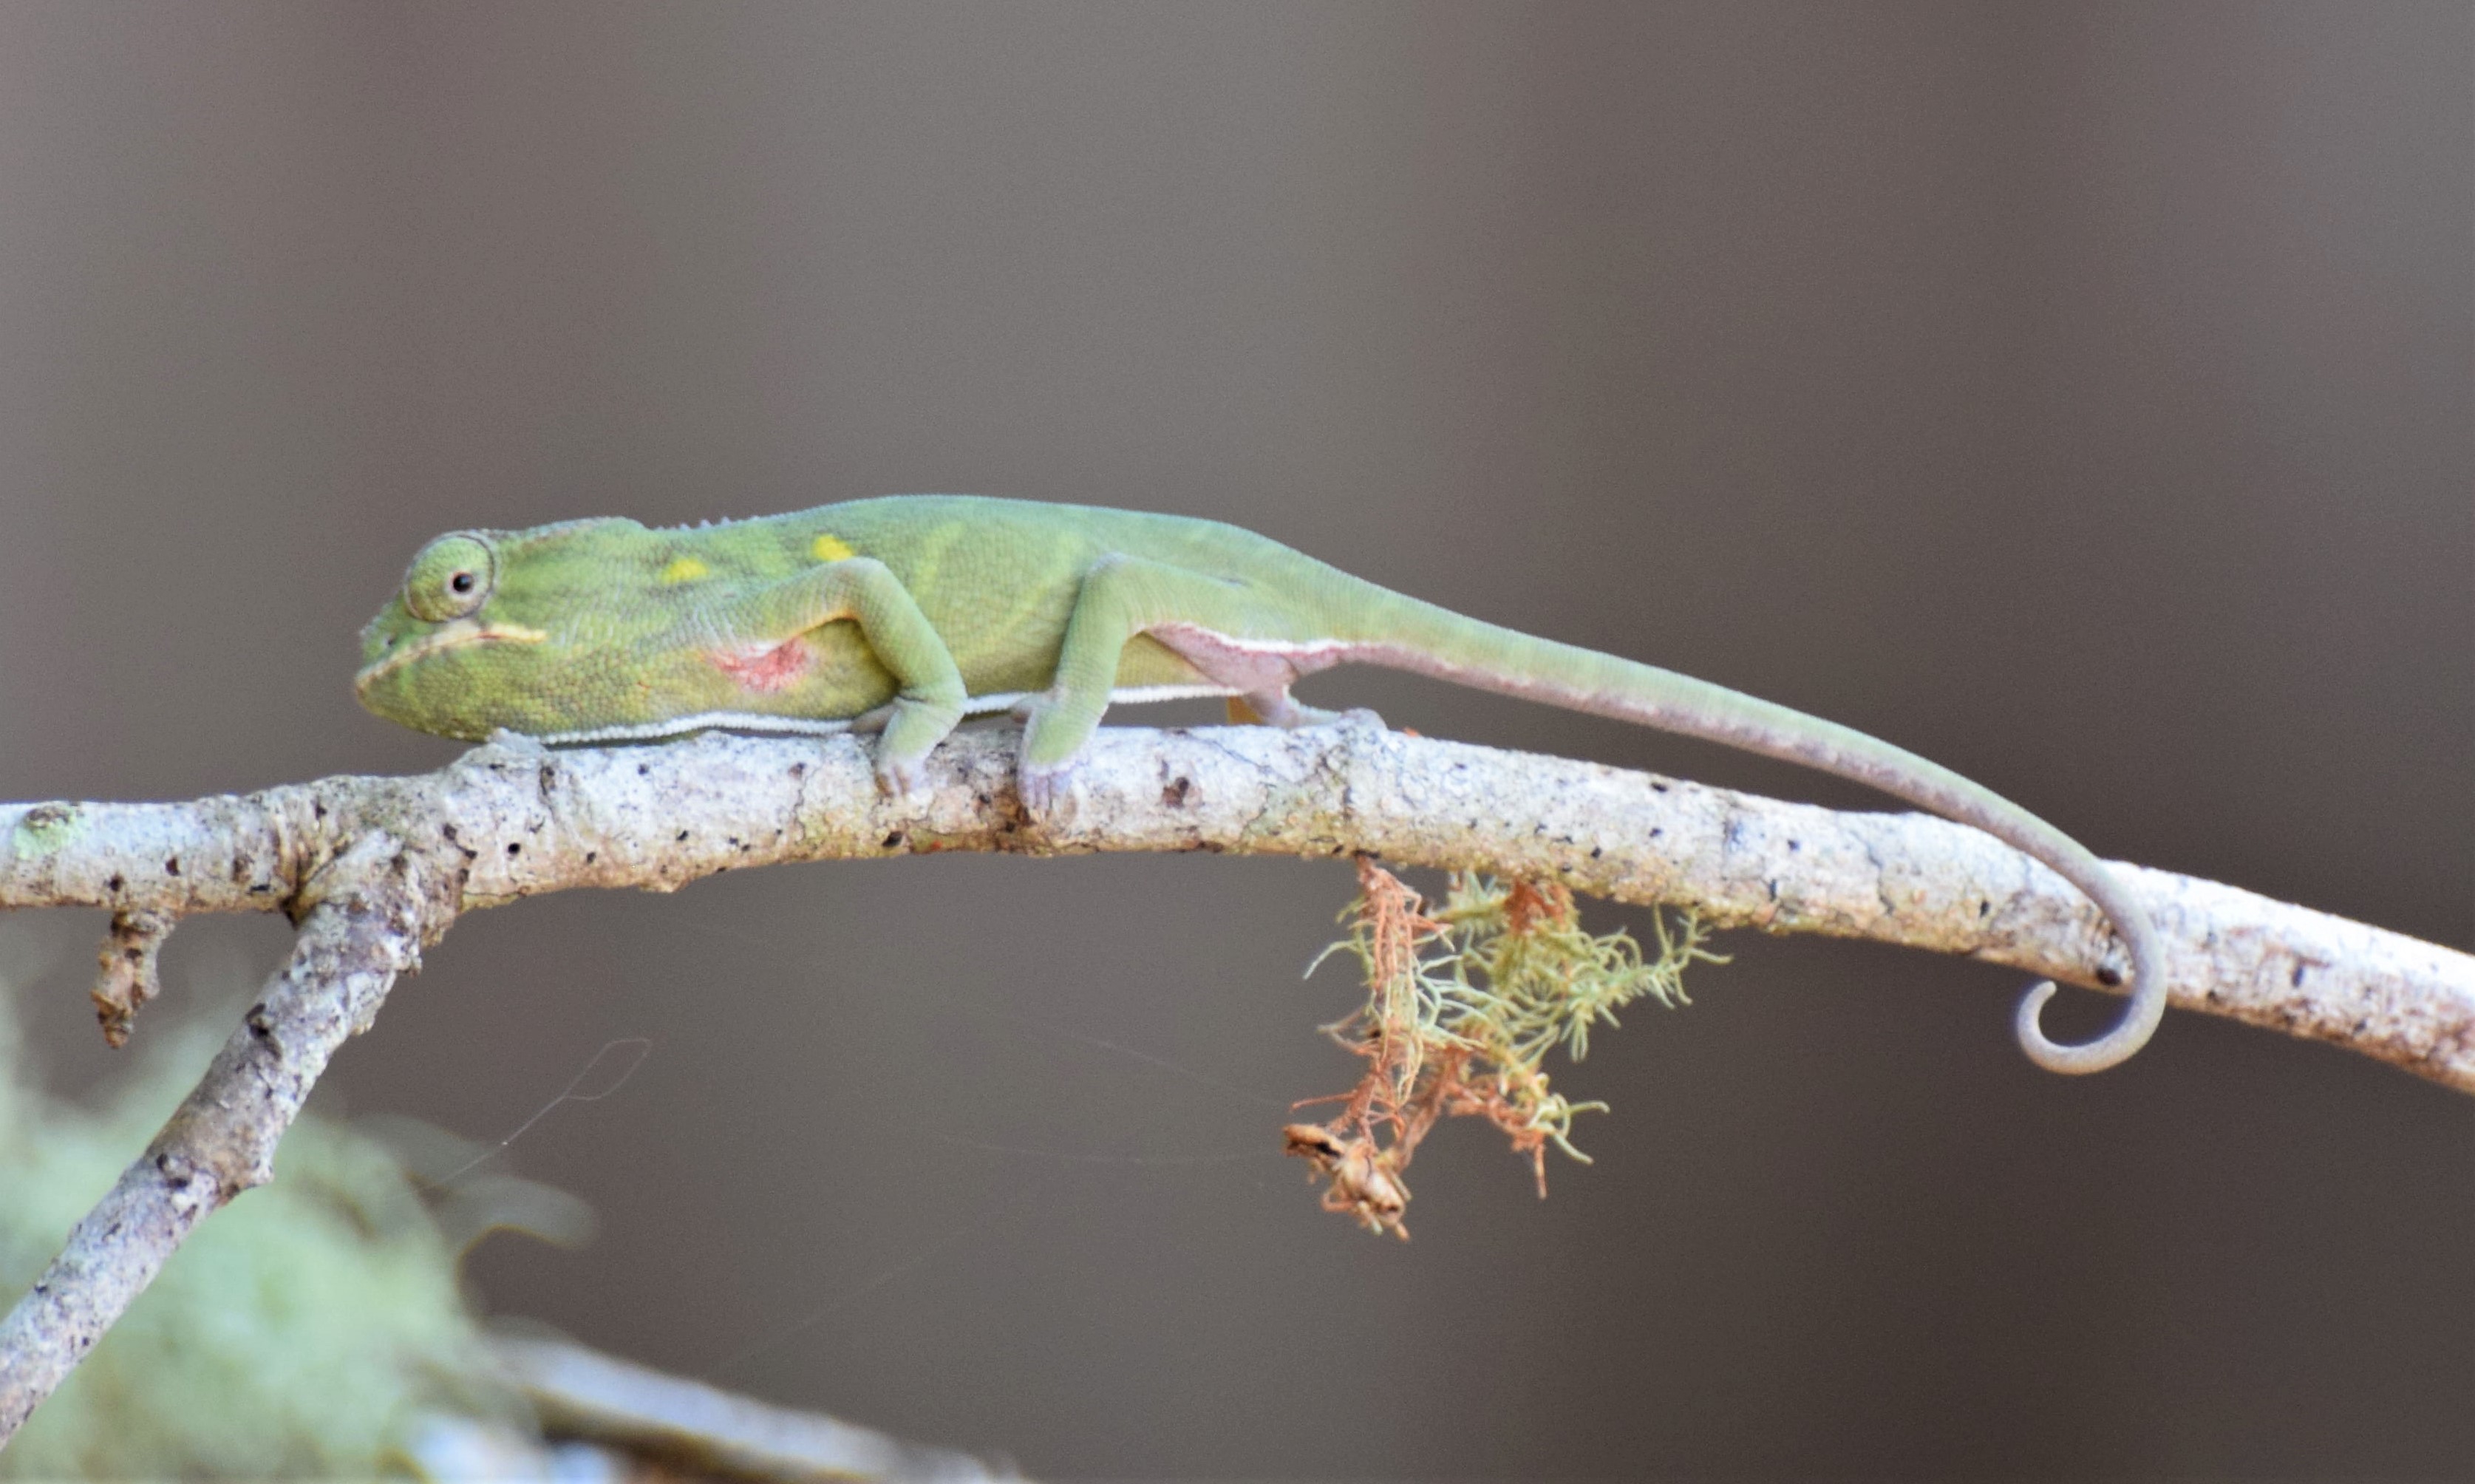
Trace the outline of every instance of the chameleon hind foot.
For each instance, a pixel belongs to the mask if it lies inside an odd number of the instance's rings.
[[[1080,782],[1079,760],[1071,759],[1062,763],[1043,766],[1018,762],[1017,773],[1017,792],[1025,812],[1031,818],[1053,828],[1072,828],[1080,814],[1085,793]]]
[[[1049,818],[1071,805],[1073,768],[1093,727],[1087,725],[1069,746],[1058,746],[1061,730],[1054,713],[1056,702],[1052,694],[1026,695],[1013,710],[1025,725],[1017,746],[1016,773],[1017,794],[1026,813],[1036,818]]]
[[[1063,766],[1041,767],[1022,766],[1017,768],[1017,791],[1025,811],[1036,816],[1046,816],[1056,813],[1061,803],[1070,797],[1070,767]]]

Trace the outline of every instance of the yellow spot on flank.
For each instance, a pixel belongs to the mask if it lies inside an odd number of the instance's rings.
[[[681,556],[673,560],[658,572],[657,580],[665,584],[678,584],[706,576],[710,572],[707,564],[694,556]]]
[[[830,533],[816,536],[811,546],[812,554],[819,562],[835,562],[848,559],[858,554],[852,547]]]

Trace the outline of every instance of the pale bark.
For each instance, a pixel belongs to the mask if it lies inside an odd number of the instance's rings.
[[[553,751],[494,743],[429,776],[341,778],[184,803],[0,805],[0,908],[87,906],[113,911],[118,962],[106,961],[107,1024],[135,1010],[166,921],[195,912],[286,910],[304,924],[300,946],[189,1099],[0,1328],[0,1441],[54,1388],[200,1219],[264,1177],[274,1145],[341,1038],[367,1026],[393,979],[464,910],[582,886],[668,890],[724,870],[786,862],[959,850],[1064,855],[1106,850],[1348,855],[1554,881],[1616,901],[1691,906],[1713,925],[1861,937],[1978,958],[2080,985],[2112,984],[2122,968],[2102,915],[2056,875],[1976,831],[1916,815],[1841,814],[1577,762],[1501,752],[1350,725],[1316,729],[1103,730],[1083,761],[1068,804],[1039,821],[1026,817],[1013,790],[1011,731],[967,732],[938,750],[924,796],[905,804],[878,794],[862,741],[706,737],[668,745]],[[2475,1091],[2475,956],[2189,877],[2121,865],[2166,938],[2172,1003],[2348,1047],[2465,1091]]]

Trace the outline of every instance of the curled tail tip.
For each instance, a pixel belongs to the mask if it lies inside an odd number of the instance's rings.
[[[2128,1059],[2144,1046],[2157,1028],[2164,1007],[2164,990],[2152,977],[2144,974],[2127,1011],[2115,1028],[2094,1041],[2076,1045],[2063,1045],[2046,1038],[2040,1024],[2041,1010],[2058,990],[2052,980],[2031,985],[2021,1001],[2015,1018],[2015,1033],[2024,1054],[2039,1066],[2058,1074],[2082,1075],[2108,1070]]]

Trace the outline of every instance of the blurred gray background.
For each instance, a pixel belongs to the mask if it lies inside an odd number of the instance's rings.
[[[2470,459],[2470,12],[2463,4],[851,5],[11,3],[0,5],[0,797],[177,797],[452,758],[353,706],[354,634],[430,533],[609,512],[672,523],[904,490],[999,493],[1220,516],[1477,615],[1685,669],[1879,733],[1987,782],[2114,856],[2203,875],[2467,948],[2475,927],[2475,459]],[[1356,1063],[1313,1034],[1354,1001],[1346,975],[1297,979],[1352,889],[1337,863],[928,859],[734,874],[671,897],[570,894],[468,918],[336,1065],[328,1106],[503,1137],[617,1036],[649,1037],[652,1055],[615,1096],[553,1108],[511,1151],[515,1167],[588,1198],[603,1231],[579,1252],[501,1238],[473,1266],[484,1301],[636,1357],[1063,1475],[2469,1474],[2475,1451],[2475,1103],[2347,1054],[2181,1014],[2124,1070],[2080,1082],[2035,1072],[2008,1042],[2017,974],[1869,946],[1733,937],[1685,1011],[1636,1010],[1557,1083],[1609,1101],[1542,1204],[1491,1131],[1450,1126],[1424,1148],[1407,1247],[1323,1215],[1276,1137],[1288,1101],[1345,1088]],[[1867,794],[1705,747],[1374,672],[1336,672],[1307,693],[1426,731],[1857,806]],[[74,1093],[110,1073],[83,997],[97,918],[59,913],[10,927],[53,1084]],[[193,921],[172,944],[169,995],[140,1034],[225,1008],[282,952],[279,923]],[[2070,994],[2059,1031],[2095,1030],[2116,1002]]]

